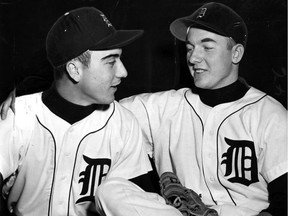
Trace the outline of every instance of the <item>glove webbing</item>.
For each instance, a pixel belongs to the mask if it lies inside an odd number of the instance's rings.
[[[218,213],[214,209],[210,209],[201,201],[201,196],[192,190],[187,188],[182,185],[178,178],[174,173],[170,172],[164,172],[160,177],[160,184],[161,194],[165,200],[167,204],[173,206],[179,210],[184,216],[218,216]]]

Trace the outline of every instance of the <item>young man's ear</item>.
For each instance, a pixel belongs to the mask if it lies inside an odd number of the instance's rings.
[[[238,64],[241,60],[244,54],[244,48],[242,44],[236,44],[232,49],[232,61],[234,64]]]
[[[81,66],[75,61],[69,61],[66,65],[66,69],[69,76],[74,82],[78,83],[80,81],[81,75],[81,70],[79,70],[79,66]]]

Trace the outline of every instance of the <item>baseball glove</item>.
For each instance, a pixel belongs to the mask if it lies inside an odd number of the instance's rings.
[[[164,172],[160,177],[159,184],[160,182],[161,195],[165,200],[167,204],[173,206],[179,210],[184,216],[218,216],[218,213],[213,209],[208,208],[202,201],[200,196],[194,191],[183,186],[176,175],[171,172]]]

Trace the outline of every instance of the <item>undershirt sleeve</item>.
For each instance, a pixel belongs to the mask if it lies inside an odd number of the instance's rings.
[[[268,208],[264,210],[261,211],[263,212],[267,212],[273,215],[274,216],[287,215],[287,173],[286,173],[281,176],[277,178],[268,184],[268,186],[269,200],[270,204]]]

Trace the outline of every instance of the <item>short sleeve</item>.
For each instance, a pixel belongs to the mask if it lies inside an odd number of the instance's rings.
[[[16,142],[13,141],[16,139],[16,132],[14,123],[15,121],[15,116],[11,109],[10,111],[9,109],[6,120],[0,120],[0,171],[2,174],[4,179],[6,178],[10,175],[16,170],[18,165],[19,151],[19,147]]]
[[[122,139],[123,145],[118,157],[110,172],[109,177],[121,177],[129,179],[145,174],[152,170],[151,164],[148,157],[147,153],[147,149],[143,143],[143,138],[141,130],[137,121],[133,115],[129,113],[131,117],[125,120],[126,127],[122,132]]]
[[[267,102],[264,105],[263,111],[265,118],[259,122],[259,127],[261,131],[261,140],[263,151],[261,157],[259,157],[263,159],[263,164],[261,168],[261,172],[266,180],[270,182],[287,172],[288,172],[288,160],[287,125],[287,110],[271,98],[268,98]]]

